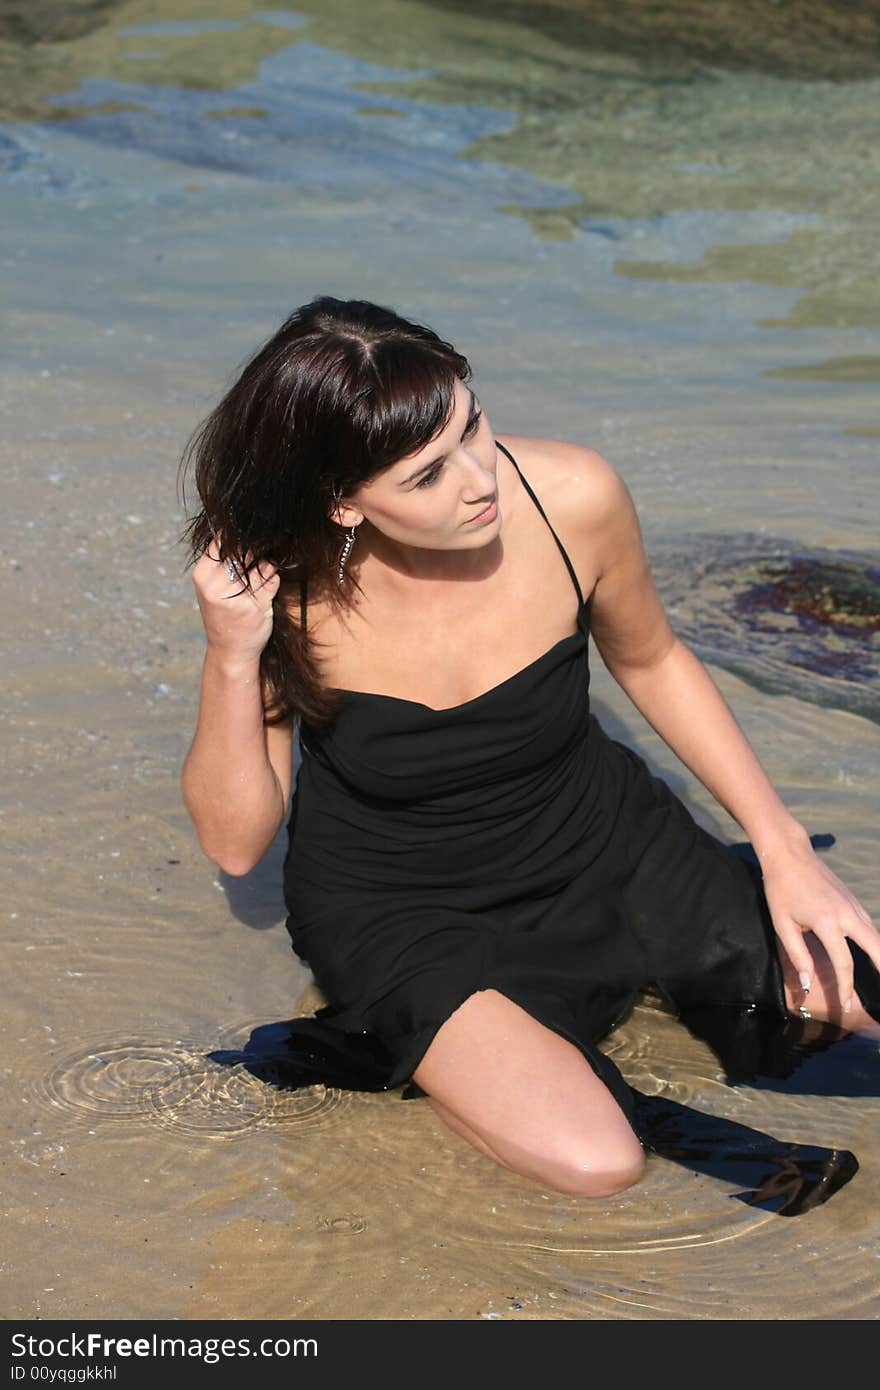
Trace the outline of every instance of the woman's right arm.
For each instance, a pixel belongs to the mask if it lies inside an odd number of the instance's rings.
[[[266,853],[283,821],[290,792],[292,720],[275,726],[266,726],[259,657],[272,632],[272,600],[280,584],[277,575],[266,567],[254,574],[252,592],[230,579],[225,565],[218,561],[215,541],[194,566],[192,574],[207,639],[202,675],[197,730],[182,768],[181,791],[206,856],[229,874],[245,875]]]

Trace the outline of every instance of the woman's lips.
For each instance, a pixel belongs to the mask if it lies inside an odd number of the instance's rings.
[[[493,520],[497,512],[497,494],[486,509],[477,515],[471,518],[467,524],[471,524],[483,521],[487,522]]]

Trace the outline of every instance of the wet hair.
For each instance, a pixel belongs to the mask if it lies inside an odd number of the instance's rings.
[[[472,373],[467,359],[430,329],[371,302],[321,296],[295,310],[265,345],[246,363],[231,387],[187,442],[180,464],[179,483],[185,507],[185,476],[191,468],[202,509],[189,519],[181,537],[193,563],[219,533],[222,560],[232,559],[242,573],[246,555],[251,569],[264,560],[277,567],[281,582],[275,599],[273,631],[260,662],[267,722],[275,724],[294,716],[316,726],[333,721],[340,697],[322,684],[311,638],[298,621],[300,586],[345,608],[349,583],[340,587],[336,573],[346,530],[333,516],[335,504],[372,476],[421,448],[442,431],[452,414],[456,378],[466,382]],[[349,561],[345,578],[358,583]]]

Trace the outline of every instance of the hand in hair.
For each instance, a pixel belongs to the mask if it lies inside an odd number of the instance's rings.
[[[208,645],[225,660],[237,664],[251,664],[259,658],[271,635],[273,627],[273,602],[281,581],[274,566],[264,563],[252,567],[246,556],[247,576],[241,578],[241,564],[236,562],[237,580],[231,577],[227,562],[220,559],[221,538],[219,534],[208,546],[193,568],[192,575]]]

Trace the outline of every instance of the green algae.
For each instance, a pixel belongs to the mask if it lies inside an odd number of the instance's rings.
[[[873,383],[880,381],[880,356],[841,356],[818,363],[783,367],[765,370],[761,375],[788,379],[838,382]]]
[[[757,320],[761,327],[791,327],[824,326],[862,328],[880,325],[880,285],[870,273],[871,245],[875,236],[872,224],[854,220],[852,227],[845,225],[839,217],[817,228],[798,228],[783,242],[714,246],[695,262],[616,260],[614,270],[623,277],[682,283],[748,283],[804,290],[785,318],[768,317]]]
[[[160,115],[149,106],[142,103],[118,101],[106,101],[95,105],[81,106],[74,104],[66,104],[53,107],[49,114],[50,119],[56,120],[77,119],[96,114],[103,115],[114,115],[129,112],[143,112],[155,116]]]
[[[386,117],[406,118],[408,113],[397,108],[386,106],[377,105],[373,106],[363,106],[356,109],[358,115]]]
[[[214,119],[265,118],[270,113],[264,108],[245,106],[233,106],[212,110],[205,113],[206,117]]]
[[[65,31],[62,13],[66,5],[39,0],[44,28],[32,18],[25,41],[9,15],[18,7],[0,2],[0,120],[35,120],[64,118],[66,110],[47,106],[46,99],[76,87],[84,79],[96,76],[120,82],[147,81],[153,84],[205,90],[232,88],[253,80],[262,61],[298,39],[298,31],[261,24],[245,24],[233,32],[206,32],[193,35],[124,35],[118,29],[180,19],[180,6],[168,0],[115,0],[111,3],[80,4],[80,27],[74,34]],[[196,22],[220,19],[246,21],[254,9],[246,0],[187,0],[185,19]],[[147,47],[161,56],[155,63],[141,64],[131,60]]]

